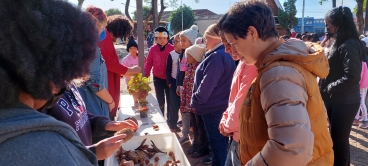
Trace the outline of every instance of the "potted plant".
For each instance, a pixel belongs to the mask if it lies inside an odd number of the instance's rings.
[[[143,99],[138,100],[139,107],[138,109],[140,113],[140,117],[142,118],[146,118],[147,117],[149,108],[147,106],[148,103],[146,99],[145,98],[141,98]]]
[[[151,87],[149,85],[150,81],[149,78],[145,77],[143,77],[141,73],[132,77],[130,81],[128,83],[128,92],[133,96],[134,102],[139,102],[137,101],[143,98],[145,99],[147,96],[149,91],[151,91]]]

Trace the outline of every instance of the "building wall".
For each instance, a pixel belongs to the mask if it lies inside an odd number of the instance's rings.
[[[204,36],[203,35],[205,31],[210,25],[218,22],[219,18],[214,18],[212,19],[199,19],[195,20],[196,25],[197,24],[199,31],[200,36]]]

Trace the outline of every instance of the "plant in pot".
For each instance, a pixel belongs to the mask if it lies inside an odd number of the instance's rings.
[[[145,99],[147,96],[149,91],[151,91],[151,87],[149,86],[150,82],[149,78],[145,77],[143,77],[141,73],[132,77],[128,83],[128,91],[133,97],[136,106],[136,102],[138,105],[138,100],[142,99],[143,98]]]
[[[146,99],[145,98],[141,98],[143,99],[138,100],[139,107],[138,109],[140,113],[140,117],[142,118],[146,118],[147,117],[149,108],[147,106],[148,103]]]

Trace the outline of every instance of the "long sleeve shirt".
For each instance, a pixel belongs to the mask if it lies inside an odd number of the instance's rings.
[[[168,85],[173,83],[172,80],[172,79],[176,79],[177,73],[178,63],[179,53],[174,50],[172,51],[171,51],[167,59],[166,74],[166,80],[168,84]],[[174,83],[176,84],[175,81]]]
[[[239,62],[239,64],[237,67],[233,77],[230,94],[229,99],[229,105],[225,112],[224,111],[223,116],[220,124],[223,125],[224,131],[227,133],[233,133],[233,139],[237,142],[239,142],[239,129],[240,123],[239,114],[242,108],[242,105],[246,95],[251,85],[253,80],[257,77],[257,70],[256,66],[252,65],[246,65],[245,63]]]
[[[166,79],[166,64],[169,53],[174,50],[174,47],[170,44],[168,43],[163,51],[160,51],[160,46],[156,44],[157,45],[152,46],[149,51],[145,64],[144,69],[144,76],[149,77],[152,69],[153,67],[153,72],[152,70],[153,76],[163,79]]]

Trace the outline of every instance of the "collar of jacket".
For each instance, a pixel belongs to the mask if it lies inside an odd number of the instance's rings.
[[[255,66],[259,69],[261,67],[261,63],[262,64],[265,57],[280,45],[286,41],[282,38],[280,38],[280,39],[276,41],[270,46],[260,54],[260,55],[257,62],[256,61]]]
[[[205,56],[207,56],[214,52],[220,48],[223,48],[220,46],[224,46],[222,45],[224,44],[220,43],[218,44],[213,48],[209,50],[205,53]]]

